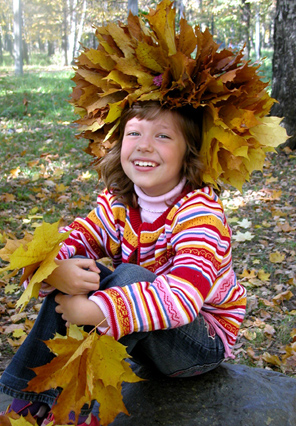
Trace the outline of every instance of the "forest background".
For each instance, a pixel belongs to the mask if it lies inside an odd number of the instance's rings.
[[[139,13],[145,13],[159,2],[155,1],[32,0],[0,0],[0,142],[2,156],[0,179],[0,249],[8,239],[21,238],[25,232],[31,232],[44,221],[51,223],[61,218],[67,224],[76,217],[86,215],[95,204],[96,196],[101,187],[91,166],[91,159],[84,153],[85,143],[75,138],[75,127],[71,126],[75,118],[73,109],[67,102],[72,86],[72,63],[81,46],[96,47],[95,27],[116,20],[127,21],[128,8],[137,7]],[[221,195],[233,233],[233,256],[236,273],[248,291],[248,311],[235,348],[236,362],[296,375],[296,267],[295,263],[296,247],[295,181],[296,155],[288,146],[268,155],[263,170],[254,173],[250,182],[245,185],[242,194],[228,187]],[[243,0],[177,0],[178,20],[184,11],[190,24],[200,25],[203,30],[207,25],[221,47],[245,48],[245,58],[261,62],[263,78],[271,84],[276,12],[276,2],[272,0],[249,1]],[[19,276],[0,278],[0,360],[0,374],[29,331],[40,307],[40,301],[30,304],[24,313],[15,311],[15,304],[20,295]],[[14,30],[14,14],[13,5],[16,1],[21,8],[23,75],[15,75]],[[289,58],[280,57],[282,70]],[[293,98],[293,92],[286,91]]]
[[[26,65],[33,64],[37,54],[42,56],[44,64],[54,63],[61,65],[69,65],[77,55],[81,43],[88,47],[96,47],[96,40],[93,27],[103,25],[107,22],[118,21],[126,21],[128,10],[132,10],[134,14],[141,13],[147,13],[150,7],[155,7],[158,1],[129,0],[124,1],[66,0],[16,0],[10,1],[0,0],[0,65],[9,65],[13,56],[13,30],[14,12],[17,7],[22,7],[23,47],[23,60]],[[208,27],[218,43],[225,47],[239,47],[246,46],[246,56],[250,57],[251,53],[257,59],[261,58],[263,52],[271,52],[273,45],[273,31],[276,6],[276,0],[177,0],[175,4],[177,11],[178,21],[186,12],[186,18],[191,25],[200,25],[202,30]]]

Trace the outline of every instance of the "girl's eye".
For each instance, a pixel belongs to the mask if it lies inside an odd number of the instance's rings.
[[[171,138],[167,135],[165,134],[162,134],[158,135],[159,138],[164,139],[169,139]]]
[[[129,136],[138,136],[139,134],[140,133],[135,131],[131,131],[126,134]]]

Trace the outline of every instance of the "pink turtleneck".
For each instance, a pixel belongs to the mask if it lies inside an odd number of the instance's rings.
[[[163,212],[167,210],[170,205],[181,193],[184,187],[186,182],[186,178],[184,177],[177,186],[167,193],[160,196],[154,197],[149,196],[144,193],[141,188],[136,185],[133,186],[138,197],[138,202],[140,209],[141,218],[143,222],[153,223]]]

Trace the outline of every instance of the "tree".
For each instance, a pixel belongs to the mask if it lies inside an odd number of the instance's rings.
[[[138,15],[138,0],[128,0],[128,12],[131,12],[134,16]]]
[[[14,48],[15,68],[15,72],[18,76],[19,75],[23,74],[23,66],[22,43],[22,9],[21,0],[13,0],[14,23],[14,31],[13,29],[14,35]]]
[[[242,0],[242,13],[241,11],[242,16],[241,17],[242,21],[241,30],[242,36],[242,40],[245,45],[245,49],[247,58],[249,59],[250,55],[250,19],[251,17],[250,2],[245,0]]]
[[[284,117],[283,124],[286,129],[289,136],[291,136],[287,143],[292,149],[296,149],[296,99],[295,95],[296,79],[295,67],[296,59],[296,4],[295,0],[277,0],[277,5],[275,21],[274,42],[273,70],[272,89],[272,95],[279,103],[273,106],[271,113],[280,117]]]

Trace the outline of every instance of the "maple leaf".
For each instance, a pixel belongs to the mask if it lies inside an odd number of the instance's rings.
[[[21,283],[29,276],[33,274],[29,284],[18,301],[16,307],[21,307],[21,311],[25,307],[31,298],[37,298],[38,296],[42,281],[48,277],[58,265],[54,261],[60,249],[61,243],[69,236],[70,232],[62,233],[58,232],[59,226],[59,222],[51,224],[44,222],[36,229],[33,236],[26,235],[22,240],[8,240],[5,247],[0,252],[0,257],[10,262],[5,268],[0,269],[0,273],[9,270],[21,269],[24,268],[24,272]]]
[[[250,278],[256,278],[256,272],[257,271],[253,270],[250,271],[245,269],[242,271],[244,272],[238,275],[242,278],[252,279]]]
[[[239,226],[245,228],[245,229],[250,228],[250,227],[252,224],[252,222],[245,218],[241,221],[239,221],[237,222]]]
[[[266,352],[265,352],[262,357],[263,360],[270,364],[278,366],[281,366],[282,363],[277,355],[271,355],[270,353]]]
[[[56,356],[50,363],[33,369],[36,375],[29,383],[26,391],[31,391],[39,393],[52,388],[62,388],[56,404],[52,408],[56,424],[65,424],[69,422],[69,414],[73,410],[77,422],[83,404],[90,404],[92,400],[96,400],[100,405],[100,421],[103,426],[109,425],[120,412],[129,414],[121,398],[122,382],[135,382],[143,380],[134,374],[125,358],[129,358],[125,347],[110,336],[100,335],[95,332],[87,333],[81,328],[71,324],[65,337],[57,334],[54,338],[44,342]]]
[[[287,290],[277,295],[272,299],[274,303],[278,304],[284,300],[289,300],[293,297],[293,293],[289,290]]]
[[[275,263],[282,263],[285,258],[285,254],[282,254],[278,251],[271,253],[270,254],[269,258],[270,262]]]
[[[232,237],[233,239],[239,242],[249,241],[254,238],[254,235],[253,235],[248,231],[244,233],[243,233],[239,231],[234,235]]]
[[[268,281],[270,278],[270,273],[268,273],[263,270],[259,270],[258,273],[258,278],[263,281]]]
[[[24,238],[20,240],[14,239],[8,239],[7,237],[5,247],[0,250],[0,257],[5,261],[9,261],[10,257],[14,252],[16,249],[22,245],[26,246],[32,239],[34,237],[30,234],[26,232]],[[12,269],[14,268],[10,268],[8,269]]]
[[[3,426],[30,426],[35,425],[37,426],[37,422],[30,413],[30,412],[25,416],[21,416],[15,412],[13,411],[12,411],[4,415],[0,415],[0,425]],[[53,424],[52,422],[47,426],[51,426]]]

